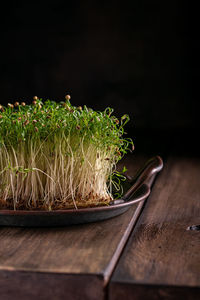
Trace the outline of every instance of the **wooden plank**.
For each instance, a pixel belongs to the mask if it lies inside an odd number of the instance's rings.
[[[124,214],[120,216],[106,221],[89,224],[54,228],[0,228],[0,280],[1,300],[6,299],[12,299],[17,297],[21,299],[35,299],[36,295],[40,294],[42,299],[63,299],[63,294],[74,299],[104,299],[104,287],[107,283],[131,231],[143,204],[139,203],[131,208]],[[145,158],[132,161],[131,157],[131,170],[129,170],[129,175],[134,174],[141,162],[144,162]],[[130,158],[124,163],[129,169]]]
[[[187,230],[188,227],[194,224],[200,224],[200,158],[181,158],[175,157],[168,160],[164,168],[157,181],[133,232],[128,242],[111,279],[109,290],[109,299],[120,299],[121,294],[128,299],[146,299],[148,294],[148,299],[200,299],[200,231]]]
[[[102,284],[102,279],[97,276],[84,275],[82,274],[78,276],[71,274],[59,274],[45,273],[14,271],[11,272],[3,269],[0,273],[0,285],[1,289],[0,294],[0,299],[5,300],[11,300],[15,299],[26,300],[33,300],[38,299],[47,300],[51,299],[55,300],[60,299],[86,300],[90,299],[95,300],[104,299],[104,292]]]

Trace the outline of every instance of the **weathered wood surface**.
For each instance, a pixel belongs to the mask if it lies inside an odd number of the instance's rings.
[[[114,300],[123,298],[140,300],[147,299],[200,299],[200,231],[187,230],[188,227],[195,224],[200,224],[200,159],[196,158],[173,157],[168,159],[162,172],[157,179],[151,194],[139,219],[135,228],[132,233],[111,279],[109,287],[109,299]]]
[[[104,287],[107,283],[131,231],[143,204],[139,203],[131,208],[124,214],[118,217],[106,221],[89,224],[57,228],[18,228],[0,227],[0,300],[27,299],[97,299],[99,300],[104,298]],[[125,164],[129,170],[129,174],[133,175],[138,168],[145,160],[144,156],[143,158],[134,159],[129,169],[130,159]]]

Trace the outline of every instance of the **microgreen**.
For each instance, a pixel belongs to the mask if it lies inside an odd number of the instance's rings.
[[[125,177],[116,171],[116,164],[133,146],[133,140],[124,137],[124,126],[129,120],[129,115],[124,115],[119,119],[112,115],[113,109],[108,107],[102,112],[86,107],[76,107],[71,104],[69,94],[59,103],[51,100],[44,101],[35,96],[31,105],[17,102],[4,106],[0,105],[0,201],[5,206],[9,203],[14,209],[21,208],[35,208],[54,209],[95,205],[106,205],[113,198],[112,191],[113,184],[119,192],[121,183]]]

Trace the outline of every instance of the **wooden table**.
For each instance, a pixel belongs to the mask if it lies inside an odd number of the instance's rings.
[[[51,299],[55,300],[60,299],[140,299],[200,299],[200,231],[194,230],[187,230],[191,225],[200,225],[200,158],[170,157],[164,161],[165,165],[155,182],[150,196],[145,202],[137,204],[122,215],[106,221],[96,223],[57,228],[18,228],[0,227],[0,300],[20,299]],[[134,156],[125,160],[125,164],[129,170],[129,175],[134,174],[138,167],[147,158],[143,156]]]

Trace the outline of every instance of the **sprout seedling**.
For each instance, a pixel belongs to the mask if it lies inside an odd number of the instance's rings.
[[[112,115],[113,109],[107,108],[102,112],[95,111],[87,107],[75,107],[70,102],[70,96],[66,95],[65,101],[59,103],[48,100],[44,102],[35,96],[31,105],[26,105],[25,101],[21,103],[8,104],[7,107],[0,105],[0,207],[14,209],[43,209],[47,210],[86,207],[102,205],[108,205],[113,198],[112,189],[114,184],[115,190],[119,191],[121,182],[125,177],[116,171],[116,164],[133,145],[133,140],[124,137],[124,125],[130,120],[127,114],[119,119]]]

